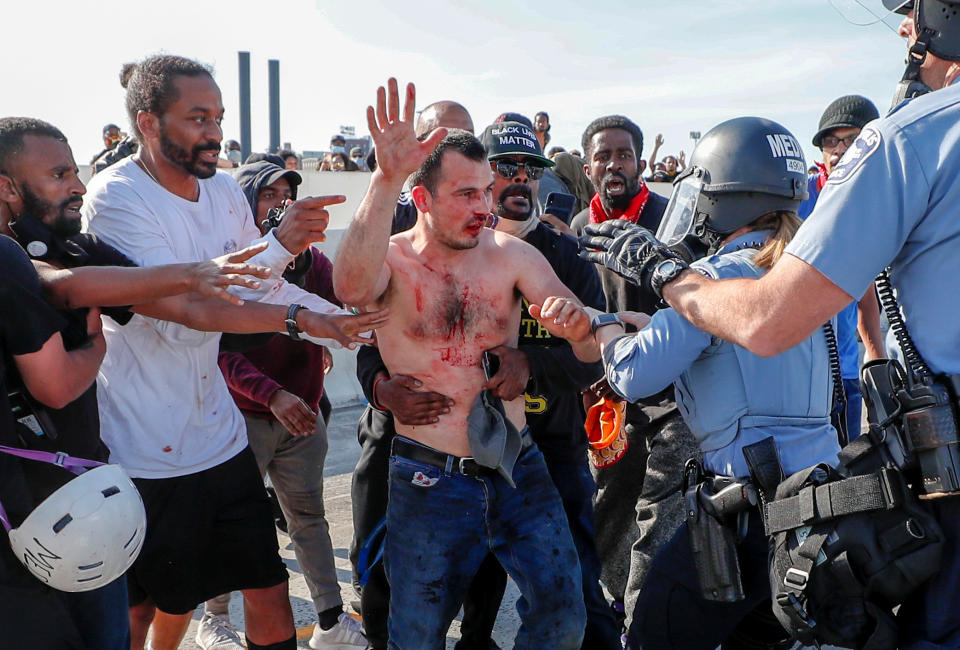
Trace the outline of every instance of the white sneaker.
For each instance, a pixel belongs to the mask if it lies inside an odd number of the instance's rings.
[[[239,633],[230,621],[228,615],[217,615],[205,613],[198,626],[196,637],[196,643],[205,650],[236,650],[245,648]]]
[[[362,632],[361,623],[344,611],[338,618],[338,623],[328,630],[323,630],[318,623],[315,627],[313,634],[308,643],[313,650],[352,650],[356,648],[366,648],[367,642]]]

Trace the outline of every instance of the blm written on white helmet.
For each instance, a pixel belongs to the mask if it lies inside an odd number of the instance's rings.
[[[107,585],[123,575],[132,564],[141,550],[146,531],[146,515],[139,493],[127,474],[119,465],[104,465],[90,461],[82,462],[98,466],[69,481],[48,497],[31,512],[17,528],[12,528],[4,514],[2,523],[7,528],[11,546],[18,560],[39,580],[58,590],[69,592],[89,591]]]

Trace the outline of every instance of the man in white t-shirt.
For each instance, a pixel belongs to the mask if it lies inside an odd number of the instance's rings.
[[[234,329],[230,323],[204,322],[185,325],[155,319],[149,311],[138,314],[123,328],[109,322],[104,329],[110,351],[98,377],[102,437],[111,449],[111,460],[124,466],[137,483],[147,509],[148,532],[142,553],[128,574],[133,647],[141,647],[153,621],[152,647],[158,650],[177,648],[196,605],[213,596],[234,590],[244,591],[248,648],[296,648],[285,567],[279,557],[272,517],[253,454],[248,447],[243,418],[231,398],[217,362],[220,329]],[[139,156],[126,159],[94,178],[84,208],[86,227],[143,267],[211,257],[207,251],[233,251],[261,238],[242,192],[231,176],[216,172],[223,108],[219,89],[206,66],[180,57],[163,55],[148,58],[139,64],[127,83],[127,109],[141,145]],[[277,329],[327,345],[351,344],[363,341],[356,333],[379,325],[379,315],[351,316],[321,298],[283,281],[279,274],[297,253],[321,238],[329,218],[323,207],[343,197],[320,197],[291,204],[280,226],[263,237],[269,246],[252,261],[271,268],[274,274],[257,288],[238,291],[253,311],[269,304],[287,316],[277,320]]]

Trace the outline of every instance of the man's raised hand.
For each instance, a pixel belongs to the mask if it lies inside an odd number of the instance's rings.
[[[398,85],[395,78],[389,78],[386,89],[382,86],[377,89],[377,107],[368,106],[367,111],[368,128],[374,141],[377,159],[377,171],[386,178],[397,181],[403,181],[419,167],[445,136],[448,130],[439,127],[422,142],[417,139],[414,129],[415,103],[415,88],[413,83],[407,84],[403,111],[401,116]]]

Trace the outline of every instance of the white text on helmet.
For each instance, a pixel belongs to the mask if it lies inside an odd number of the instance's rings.
[[[799,144],[795,138],[788,134],[768,134],[766,138],[770,147],[772,155],[777,158],[784,157],[802,158],[802,150]]]

